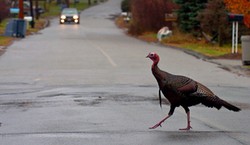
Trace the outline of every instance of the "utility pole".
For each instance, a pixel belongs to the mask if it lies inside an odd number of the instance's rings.
[[[68,8],[70,7],[70,3],[69,0],[66,0],[67,9]]]
[[[30,24],[31,28],[34,28],[35,23],[34,18],[33,8],[33,4],[32,0],[30,0],[30,13],[32,20],[31,19]]]
[[[38,0],[35,0],[35,8],[36,20],[40,19],[39,18],[38,4]]]
[[[24,17],[24,13],[23,0],[19,0],[18,3],[19,1],[18,7],[19,5],[19,12],[18,17],[19,19],[23,19]]]

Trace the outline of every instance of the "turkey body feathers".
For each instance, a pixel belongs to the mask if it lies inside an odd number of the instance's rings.
[[[202,84],[187,77],[179,75],[174,75],[166,72],[159,69],[158,66],[156,66],[152,68],[153,75],[154,75],[158,83],[159,87],[159,89],[169,101],[173,106],[177,107],[181,105],[185,108],[201,103],[206,106],[209,107],[214,107],[218,109],[219,109],[223,106],[228,109],[234,111],[240,111],[240,110],[237,106],[232,105],[216,96],[212,91]],[[160,107],[161,105],[161,95],[160,97],[159,95],[160,103]],[[159,94],[160,95],[160,91]]]

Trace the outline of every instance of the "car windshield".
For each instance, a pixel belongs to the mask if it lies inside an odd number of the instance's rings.
[[[77,10],[75,9],[63,9],[62,14],[77,14]]]

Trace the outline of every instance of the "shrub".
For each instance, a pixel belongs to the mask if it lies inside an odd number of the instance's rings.
[[[223,0],[209,0],[209,1],[206,6],[206,7],[203,11],[199,13],[198,18],[199,22],[200,20],[201,29],[207,33],[208,33],[213,36],[214,36],[218,35],[217,39],[219,42],[219,43],[221,47],[227,38],[227,41],[230,37],[231,32],[230,30],[229,23],[227,19],[227,13],[225,5]]]
[[[1,24],[2,20],[8,17],[10,12],[9,11],[9,7],[5,1],[0,1],[0,22]]]
[[[164,0],[133,0],[132,2],[131,0],[131,5],[132,21],[129,30],[130,33],[133,34],[138,35],[144,32],[149,31],[158,31],[161,27],[166,26],[165,18],[165,14],[172,11],[171,6],[167,5],[167,3],[169,0],[168,1]]]
[[[207,33],[213,36],[216,36],[217,34],[217,41],[218,41],[220,46],[221,46],[226,43],[231,41],[232,33],[231,23],[228,22],[227,15],[228,10],[227,12],[226,6],[224,2],[224,0],[209,0],[209,2],[207,4],[205,9],[199,14],[198,19],[200,21],[201,29]],[[240,36],[246,34],[250,34],[250,29],[247,28],[243,23],[239,23],[239,39],[240,37]]]

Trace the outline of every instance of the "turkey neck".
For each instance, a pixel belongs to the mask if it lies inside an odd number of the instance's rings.
[[[153,64],[151,69],[153,74],[157,81],[160,88],[161,90],[164,84],[163,85],[164,80],[165,82],[166,80],[169,76],[170,74],[171,76],[171,74],[161,70],[160,69],[158,66],[158,62],[160,61],[155,61]]]
[[[161,71],[158,67],[159,60],[158,56],[154,61],[153,59],[153,63],[151,68],[152,72],[156,79],[158,78],[157,75],[158,77],[157,73],[160,71]]]

